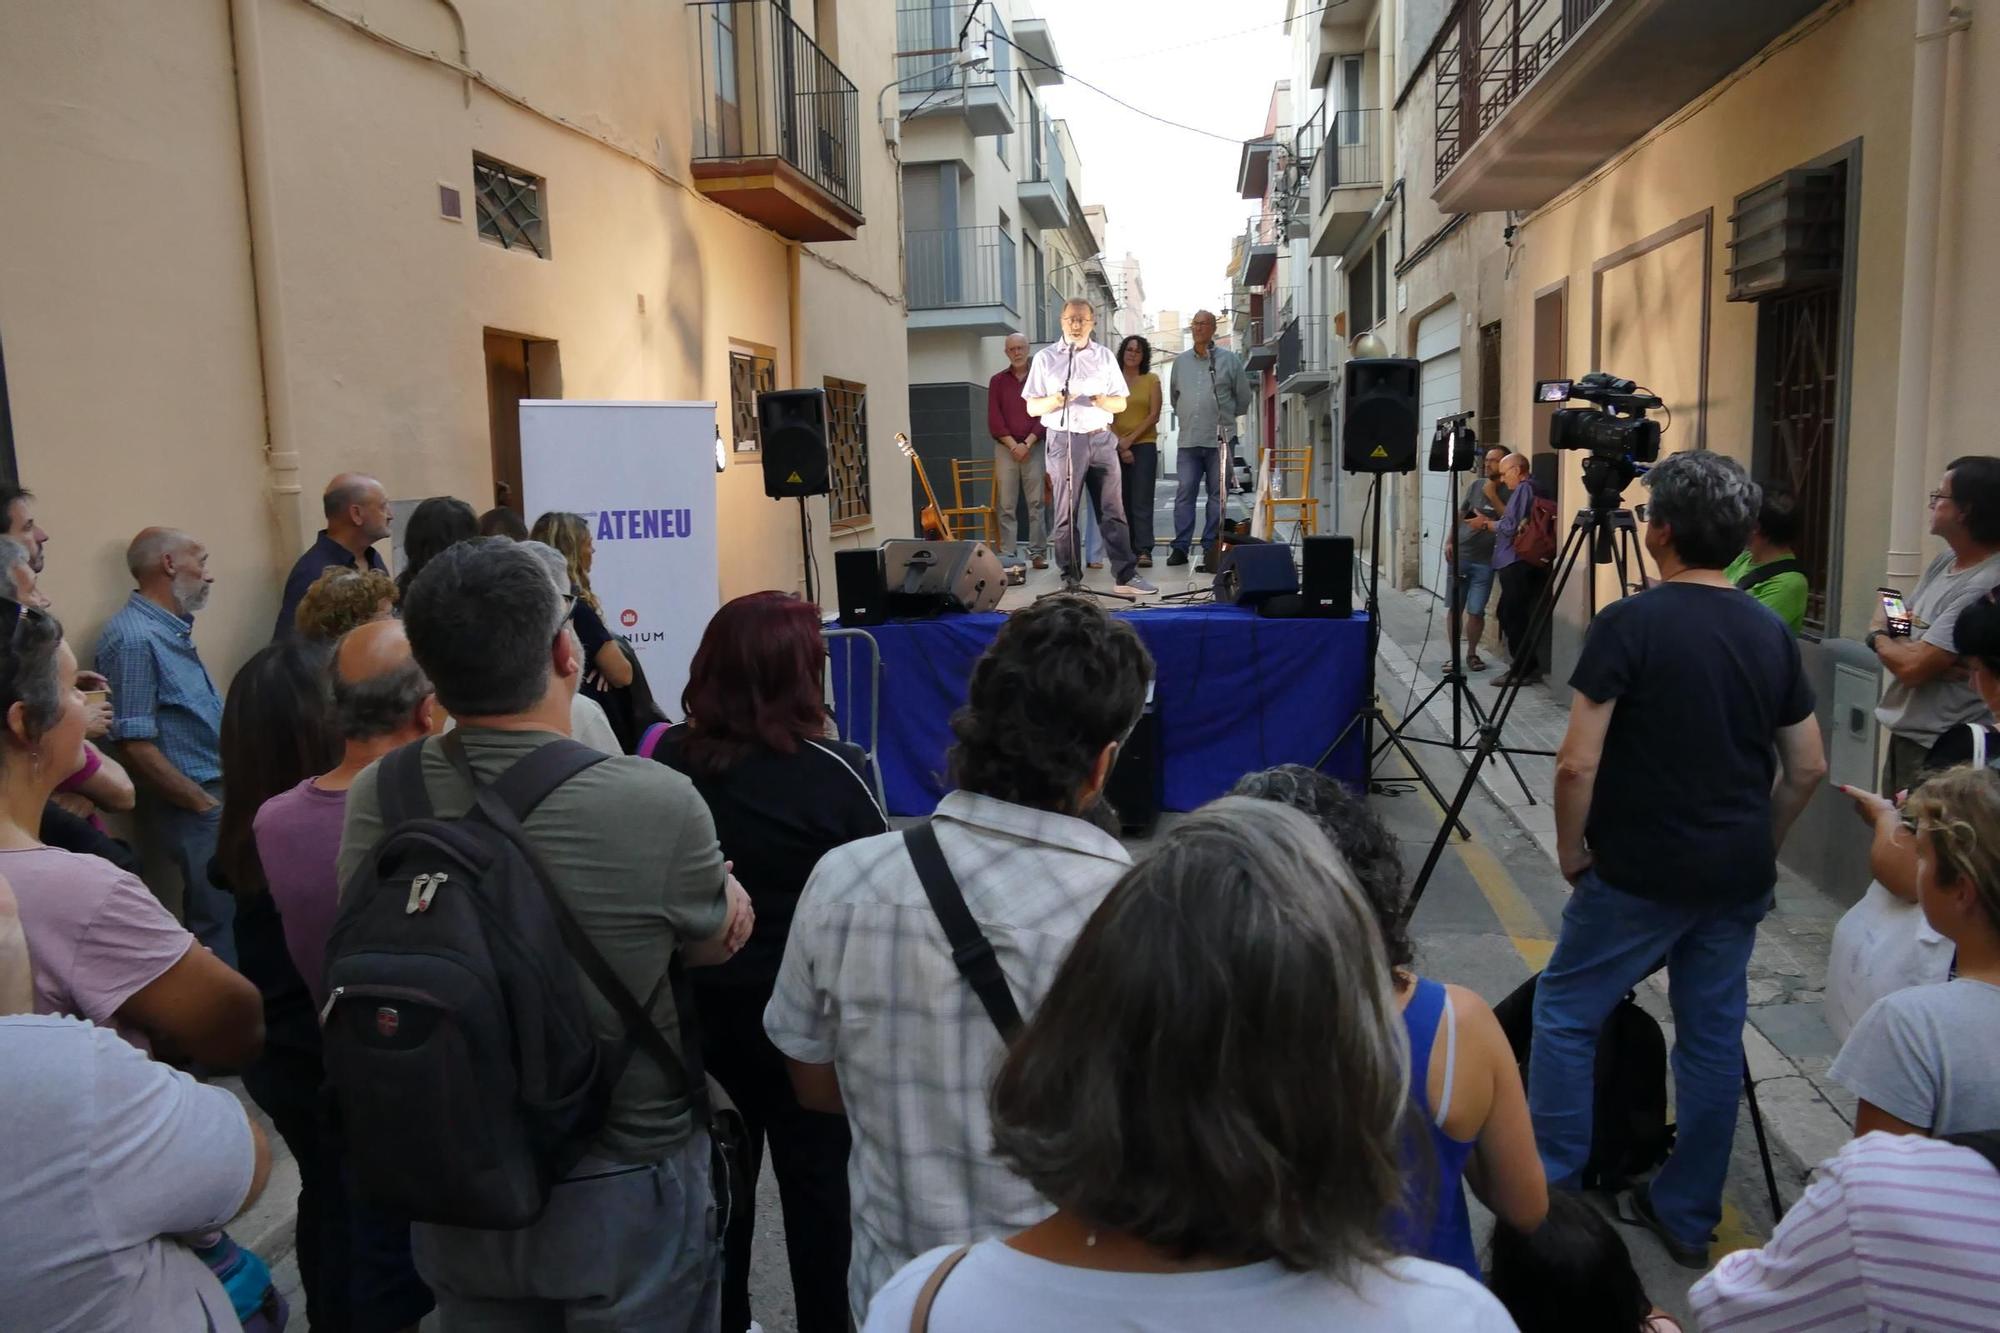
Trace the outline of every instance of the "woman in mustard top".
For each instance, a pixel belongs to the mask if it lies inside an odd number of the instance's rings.
[[[1159,377],[1151,371],[1152,351],[1146,338],[1130,334],[1119,345],[1118,360],[1128,387],[1127,408],[1113,418],[1111,428],[1116,435],[1122,475],[1122,494],[1134,553],[1141,568],[1153,564],[1155,490],[1158,472],[1157,424],[1163,407]]]

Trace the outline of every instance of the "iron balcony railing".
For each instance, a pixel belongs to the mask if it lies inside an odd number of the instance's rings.
[[[1386,119],[1382,110],[1373,108],[1333,112],[1329,117],[1328,133],[1318,149],[1315,165],[1321,176],[1321,194],[1329,194],[1336,189],[1383,184],[1382,147]]]
[[[1012,312],[1018,309],[1015,242],[1009,232],[997,226],[916,231],[906,233],[906,285],[909,305],[912,310],[930,310],[999,305]]]
[[[693,155],[696,160],[782,159],[849,208],[861,211],[859,107],[857,88],[775,0],[694,0],[689,6],[697,22],[699,97]]]
[[[1006,39],[1005,25],[991,0],[897,0],[896,78],[903,93],[920,93],[920,105],[950,105],[951,97],[964,95],[973,88],[992,88],[1011,109],[1013,52]],[[960,66],[958,38],[971,18],[969,37],[976,42],[984,34],[990,58],[984,68],[970,69]]]
[[[1054,121],[1044,121],[1042,134],[1029,134],[1030,153],[1026,154],[1023,166],[1025,183],[1043,182],[1051,185],[1058,198],[1064,197],[1067,187],[1066,163],[1061,151]]]
[[[1436,180],[1441,182],[1461,158],[1609,0],[1460,0],[1447,24],[1448,36],[1433,66],[1436,113]]]

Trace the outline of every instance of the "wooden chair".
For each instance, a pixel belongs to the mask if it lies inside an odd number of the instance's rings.
[[[980,523],[979,536],[997,551],[1000,538],[998,510],[995,501],[995,463],[988,458],[979,460],[955,459],[951,460],[953,505],[941,511],[955,536],[961,539],[974,538],[970,526],[959,520],[977,517]]]
[[[1269,484],[1263,501],[1265,526],[1274,541],[1278,539],[1278,525],[1281,520],[1293,522],[1293,540],[1317,531],[1317,514],[1319,499],[1311,494],[1313,451],[1311,444],[1301,446],[1273,448],[1269,456]]]

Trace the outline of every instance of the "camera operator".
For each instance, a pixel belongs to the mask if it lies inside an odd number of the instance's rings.
[[[1663,581],[1603,609],[1589,631],[1570,683],[1575,691],[1568,730],[1558,755],[1555,800],[1561,872],[1574,886],[1557,944],[1536,992],[1529,1092],[1536,1137],[1550,1185],[1576,1187],[1591,1148],[1594,1056],[1601,1027],[1621,996],[1665,961],[1676,1028],[1673,1064],[1679,1129],[1674,1151],[1649,1188],[1634,1189],[1633,1207],[1683,1266],[1705,1267],[1710,1233],[1719,1220],[1737,1113],[1748,966],[1757,924],[1771,906],[1776,849],[1827,769],[1797,642],[1776,614],[1736,589],[1722,571],[1745,546],[1761,496],[1738,463],[1699,449],[1672,456],[1651,469],[1645,541]],[[1784,772],[1774,791],[1774,753]]]
[[[1987,715],[1985,707],[1967,680],[1953,645],[1958,612],[2000,581],[2000,457],[1968,456],[1952,461],[1939,488],[1929,496],[1929,531],[1950,547],[1929,564],[1909,601],[1909,638],[1889,634],[1885,610],[1878,605],[1866,642],[1891,678],[1875,716],[1892,733],[1880,791],[1890,797],[1916,784],[1929,748],[1946,732]]]

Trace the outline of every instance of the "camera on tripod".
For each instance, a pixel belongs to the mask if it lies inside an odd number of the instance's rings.
[[[1589,408],[1560,407],[1551,418],[1549,440],[1552,449],[1589,452],[1583,466],[1583,478],[1594,508],[1616,508],[1623,489],[1660,455],[1662,424],[1647,417],[1647,411],[1663,407],[1661,398],[1640,388],[1632,381],[1595,371],[1577,380],[1545,380],[1536,382],[1536,403],[1564,403],[1577,398],[1597,405]]]

